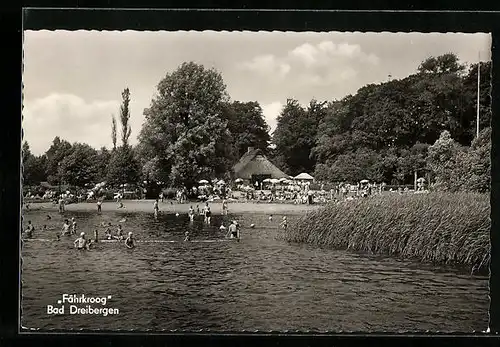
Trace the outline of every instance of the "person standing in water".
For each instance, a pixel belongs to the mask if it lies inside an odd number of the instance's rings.
[[[102,202],[98,197],[97,204],[97,212],[100,213],[101,213]]]
[[[185,234],[184,242],[190,241],[189,240],[189,231],[186,231]]]
[[[94,231],[94,237],[96,244],[98,241],[98,231],[96,228]]]
[[[238,237],[238,231],[237,226],[235,221],[232,221],[228,228],[228,234],[225,236],[229,236],[229,238],[233,239]]]
[[[74,217],[73,216],[71,220],[72,234],[75,234],[76,236],[76,231],[77,225]]]
[[[123,240],[124,236],[123,235],[123,230],[121,224],[119,224],[118,227],[117,232],[117,236],[115,237],[119,240]]]
[[[67,236],[65,235],[70,235],[70,225],[68,219],[65,219],[62,229],[62,235]]]
[[[283,219],[280,225],[286,232],[287,226],[287,217],[285,216],[283,216]]]
[[[127,239],[125,240],[125,244],[127,248],[131,249],[135,247],[135,242],[133,237],[133,233],[129,231]]]
[[[154,203],[154,208],[153,206],[154,212],[154,218],[157,219],[158,217],[159,207],[158,203],[158,199],[156,199]]]
[[[79,250],[87,249],[89,248],[89,244],[88,244],[86,239],[85,238],[85,234],[83,231],[80,235],[80,237],[74,241],[74,246]]]

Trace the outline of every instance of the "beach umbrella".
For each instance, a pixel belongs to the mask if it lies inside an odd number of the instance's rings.
[[[269,179],[264,179],[263,182],[266,183],[270,183],[271,181],[271,179],[267,178]]]
[[[221,180],[217,183],[220,185],[225,185],[225,181],[223,180]]]
[[[365,179],[363,180],[361,180],[360,183],[365,184],[365,183],[369,183],[369,180]]]
[[[210,183],[206,180],[203,179],[198,182],[201,184],[206,184]]]
[[[243,182],[243,179],[239,178],[238,177],[235,181],[235,183],[239,183]]]
[[[279,180],[277,179],[270,179],[270,183],[277,184],[275,183],[279,183]]]

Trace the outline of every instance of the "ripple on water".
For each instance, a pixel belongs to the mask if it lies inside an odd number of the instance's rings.
[[[443,269],[435,269],[406,261],[336,251],[305,245],[288,244],[276,239],[279,218],[269,221],[266,215],[238,215],[225,218],[225,222],[235,218],[244,226],[256,223],[256,229],[243,228],[243,242],[181,243],[185,231],[190,230],[192,240],[218,240],[225,234],[218,229],[223,219],[214,215],[212,227],[206,227],[198,220],[190,224],[185,216],[161,215],[157,222],[148,214],[126,214],[128,220],[122,224],[125,231],[133,231],[138,240],[175,240],[175,243],[139,243],[132,252],[119,243],[102,243],[89,252],[76,252],[72,247],[72,239],[63,238],[60,242],[26,242],[23,247],[23,302],[23,326],[47,329],[112,329],[195,330],[202,329],[239,331],[244,330],[379,331],[464,331],[483,330],[488,322],[488,281],[486,277],[472,276]],[[67,316],[63,317],[46,316],[45,306],[55,303],[62,293],[83,293],[87,295],[113,295],[113,306],[120,309],[120,317]],[[124,217],[123,212],[100,215],[89,213],[73,213],[81,229],[91,236],[97,227],[103,236],[104,230],[100,225],[103,221],[116,223]],[[63,220],[59,215],[46,222],[44,213],[33,211],[28,215],[36,226],[45,224],[55,230],[35,232],[35,238],[53,238],[55,231],[60,229]]]

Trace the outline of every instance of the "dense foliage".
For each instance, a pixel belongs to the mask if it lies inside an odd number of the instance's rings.
[[[458,191],[469,190],[481,192],[489,191],[490,176],[491,62],[481,63],[480,108],[480,136],[476,139],[477,64],[464,66],[453,53],[437,57],[431,57],[422,62],[410,76],[364,87],[340,100],[322,101],[313,100],[304,107],[297,100],[288,99],[277,120],[277,127],[271,139],[261,106],[256,102],[230,101],[222,76],[218,71],[190,62],[169,73],[158,83],[157,93],[144,113],[146,118],[139,135],[139,144],[130,146],[130,92],[127,87],[122,93],[122,102],[119,112],[121,146],[117,146],[117,121],[113,115],[111,126],[112,149],[95,150],[83,144],[72,144],[56,136],[48,151],[40,156],[31,155],[27,141],[23,145],[24,183],[30,185],[46,181],[54,185],[64,183],[80,186],[105,180],[115,185],[145,181],[165,182],[168,186],[191,186],[201,179],[229,178],[232,167],[250,146],[263,150],[276,165],[291,176],[306,171],[321,181],[354,183],[364,179],[391,184],[412,184],[415,176],[429,178],[436,190]]]

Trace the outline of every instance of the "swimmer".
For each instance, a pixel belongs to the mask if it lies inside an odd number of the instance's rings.
[[[280,225],[285,231],[287,228],[287,217],[285,216],[283,216],[283,219]]]
[[[56,233],[56,241],[60,241],[60,234],[58,233]]]
[[[200,210],[199,205],[196,205],[196,211],[198,215],[203,215],[203,214]]]
[[[102,209],[102,202],[99,198],[97,201],[97,212],[100,213],[101,213]]]
[[[184,242],[190,241],[189,240],[189,231],[186,231],[185,234]]]
[[[127,239],[125,240],[125,244],[127,248],[131,249],[135,247],[135,241],[134,243],[133,233],[129,231]]]
[[[96,228],[94,231],[94,236],[96,244],[98,241],[98,231]]]
[[[207,202],[207,204],[205,208],[204,215],[205,213],[205,223],[209,225],[210,225],[211,219],[211,212]]]
[[[250,226],[250,228],[255,228],[255,224],[252,223]]]
[[[26,237],[28,238],[32,238],[34,229],[34,227],[31,223],[31,221],[28,221],[28,225],[26,229]]]
[[[269,221],[272,221],[273,220],[273,216],[271,214],[269,217]]]
[[[46,218],[47,220],[51,220],[51,216],[47,214]]]
[[[174,214],[177,216],[175,217],[179,217],[179,213]]]
[[[107,240],[111,240],[112,238],[111,231],[109,227],[108,227],[105,232],[105,235]]]
[[[74,241],[74,245],[78,250],[89,249],[89,244],[88,244],[86,239],[85,238],[85,234],[83,231],[80,235],[80,237]]]
[[[219,229],[222,230],[226,230],[226,228],[222,223]]]

